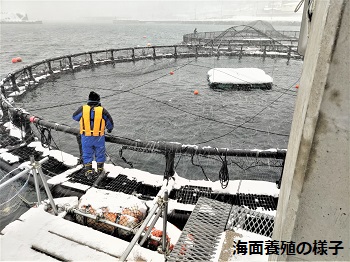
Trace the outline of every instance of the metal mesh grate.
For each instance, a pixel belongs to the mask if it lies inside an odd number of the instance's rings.
[[[211,198],[212,190],[212,189],[208,187],[190,186],[186,185],[177,190],[175,190],[175,196],[176,200],[180,203],[189,204],[196,204],[199,198],[202,197],[206,197]]]
[[[119,174],[117,177],[108,184],[105,187],[105,189],[117,192],[122,192],[126,194],[132,194],[133,192],[137,192],[138,187],[143,183],[139,182],[135,181],[137,180],[132,180],[128,179],[126,175]]]
[[[69,181],[71,182],[80,183],[85,185],[92,186],[96,179],[97,179],[98,175],[96,174],[95,173],[93,177],[90,181],[85,175],[85,171],[84,168],[73,173],[68,177],[70,177]]]
[[[277,208],[277,199],[272,196],[265,195],[247,194],[238,194],[234,196],[233,204],[239,206],[245,206],[251,209],[256,209],[257,207],[261,207],[265,209],[266,210],[276,210]]]
[[[69,167],[52,157],[49,157],[49,160],[42,164],[42,166],[43,170],[51,176],[55,176],[56,175],[64,172],[68,170],[69,168]]]
[[[208,261],[214,257],[220,240],[220,234],[224,231],[231,209],[231,205],[206,198],[200,197],[193,211],[184,228],[178,241],[169,257],[168,261]]]
[[[11,146],[19,144],[21,141],[21,140],[15,137],[9,136],[5,134],[6,135],[1,135],[0,140],[0,147],[3,148],[8,147],[6,146]]]
[[[20,147],[13,150],[11,150],[11,153],[18,156],[22,161],[28,161],[30,158],[30,156],[34,155],[34,158],[37,159],[43,153],[36,151],[34,147],[30,147],[24,146],[25,147]]]
[[[232,206],[232,207],[228,222],[226,228],[227,229],[233,230],[236,228],[240,228],[246,230],[250,232],[255,233],[269,237],[273,236],[272,235],[274,224],[274,217],[270,215],[262,213],[257,212],[243,207],[236,206]]]

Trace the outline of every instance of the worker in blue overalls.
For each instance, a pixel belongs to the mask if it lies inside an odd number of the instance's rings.
[[[82,149],[82,158],[85,170],[85,174],[88,179],[92,179],[93,175],[92,163],[94,156],[97,163],[97,172],[99,176],[104,170],[104,163],[106,159],[105,138],[105,128],[109,134],[113,129],[114,125],[113,120],[111,116],[107,110],[101,106],[100,100],[100,96],[96,93],[92,91],[89,95],[87,104],[80,107],[73,115],[73,119],[80,122],[80,129]]]

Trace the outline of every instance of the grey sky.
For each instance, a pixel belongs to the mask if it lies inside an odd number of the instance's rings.
[[[258,15],[266,5],[272,2],[288,3],[299,2],[296,0],[236,0],[211,0],[207,1],[193,0],[189,1],[173,0],[152,1],[148,0],[138,1],[132,1],[111,0],[107,1],[87,0],[82,1],[46,0],[21,0],[8,0],[6,1],[0,0],[1,6],[1,12],[16,12],[27,13],[30,19],[34,20],[55,21],[65,21],[80,20],[87,17],[105,17],[121,19],[156,20],[179,20],[228,19],[238,15]]]

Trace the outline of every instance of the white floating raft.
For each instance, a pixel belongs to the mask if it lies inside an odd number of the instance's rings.
[[[273,78],[265,73],[262,69],[254,68],[214,68],[209,70],[207,74],[208,78],[209,86],[213,88],[219,88],[223,89],[227,88],[240,89],[250,89],[254,88],[263,89],[271,89],[273,81]]]

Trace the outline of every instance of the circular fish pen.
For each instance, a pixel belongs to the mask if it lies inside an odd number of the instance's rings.
[[[280,184],[296,91],[295,86],[298,82],[301,71],[302,57],[296,53],[295,47],[288,46],[282,47],[273,43],[230,41],[228,46],[211,41],[205,44],[138,47],[91,51],[52,58],[29,65],[8,75],[1,82],[1,103],[3,114],[3,122],[9,121],[21,131],[21,137],[14,139],[9,137],[5,129],[1,135],[1,144],[8,152],[19,156],[19,161],[15,163],[1,162],[1,168],[8,172],[23,162],[29,160],[29,156],[37,154],[37,160],[42,157],[34,148],[27,146],[36,136],[43,146],[69,153],[79,158],[79,130],[76,122],[71,117],[76,108],[85,103],[88,94],[92,89],[100,94],[102,103],[112,115],[116,123],[115,132],[105,135],[109,162],[117,166],[142,170],[167,178],[175,175],[192,180],[219,181],[222,188],[226,188],[230,180],[262,180]],[[247,68],[253,66],[263,70],[274,79],[271,90],[259,90],[219,91],[208,87],[207,72],[213,68],[238,67]],[[277,197],[230,192],[217,193],[212,187],[185,185],[170,192],[169,198],[183,204],[194,205],[201,196],[232,204],[254,208],[260,205],[272,210],[277,208]],[[156,196],[160,187],[140,183],[120,174],[115,180],[104,181],[101,186],[110,190],[152,198]],[[43,166],[43,170],[53,177],[72,168],[52,157]],[[190,211],[176,210],[167,217],[182,229],[189,216]],[[71,175],[70,181],[92,186],[91,182],[84,180],[79,170]],[[56,195],[66,194],[66,188],[57,188]]]

